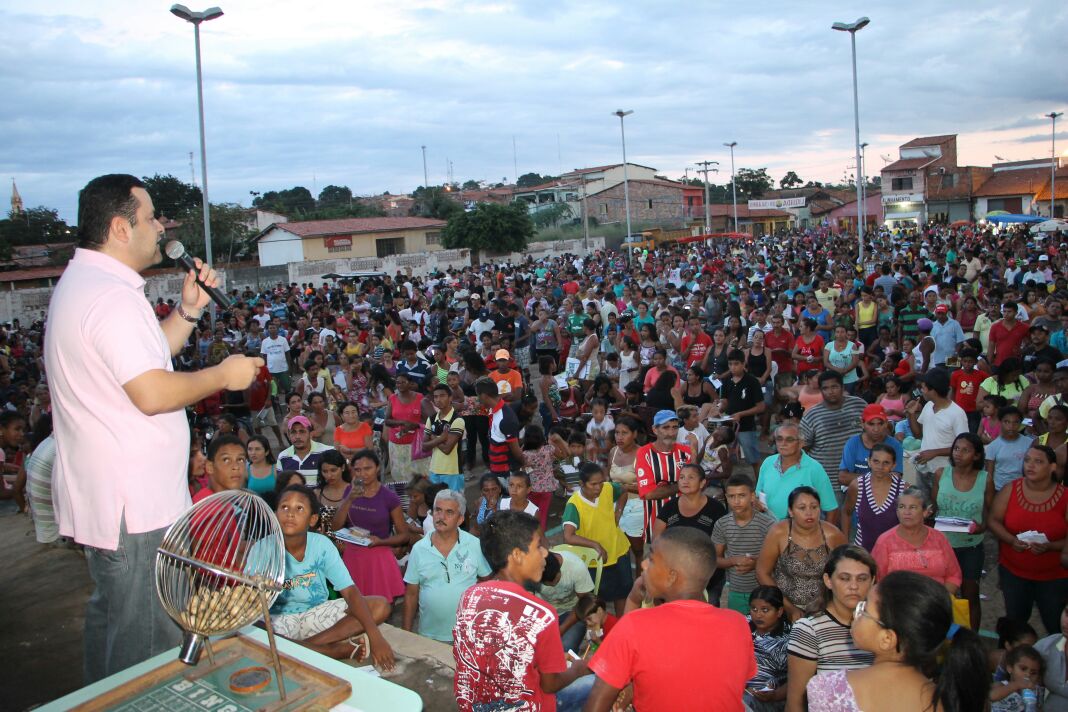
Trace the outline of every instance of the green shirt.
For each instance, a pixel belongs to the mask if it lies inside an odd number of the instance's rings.
[[[445,558],[432,542],[432,535],[424,536],[412,547],[404,576],[405,583],[419,585],[419,634],[443,642],[452,643],[458,605],[462,594],[477,582],[477,578],[488,576],[492,570],[482,554],[479,539],[470,533],[459,530],[459,539]]]
[[[782,473],[780,464],[781,456],[775,455],[765,459],[761,467],[755,493],[759,499],[765,503],[769,512],[779,520],[785,519],[788,515],[788,499],[791,492],[799,486],[809,486],[815,489],[819,496],[821,508],[825,513],[838,509],[838,502],[830,478],[821,464],[806,453],[802,452],[800,462]]]

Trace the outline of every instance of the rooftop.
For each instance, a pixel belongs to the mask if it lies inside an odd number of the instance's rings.
[[[975,192],[975,196],[986,197],[1026,195],[1033,195],[1048,183],[1050,170],[1042,168],[993,172],[989,178]]]
[[[941,145],[955,140],[957,135],[953,134],[950,135],[941,135],[915,138],[906,143],[901,145],[900,148],[912,148]]]
[[[274,224],[256,236],[255,241],[261,238],[270,230],[275,228],[287,231],[302,238],[337,235],[392,231],[425,228],[441,228],[446,225],[446,221],[416,217],[375,217],[373,218],[348,218],[329,220],[302,221]]]
[[[1060,200],[1068,198],[1068,168],[1061,168],[1056,171],[1056,199]],[[1035,196],[1035,200],[1043,200],[1048,201],[1050,198],[1050,186],[1048,180]]]
[[[901,159],[885,166],[880,170],[883,172],[906,170],[914,170],[922,168],[938,160],[938,157],[921,157],[913,158]]]

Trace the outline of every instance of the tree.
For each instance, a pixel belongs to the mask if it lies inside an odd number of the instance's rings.
[[[462,185],[462,189],[466,191],[473,191],[482,189],[479,182],[474,180],[466,180]]]
[[[740,198],[743,194],[747,199],[752,198],[758,198],[773,187],[773,182],[771,178],[768,174],[766,168],[754,169],[742,168],[737,171],[735,179]]]
[[[347,207],[351,202],[353,198],[352,191],[346,186],[329,185],[322,189],[318,197],[317,209],[325,209],[341,207]]]
[[[201,189],[194,185],[184,182],[172,175],[161,175],[157,174],[150,178],[146,176],[142,178],[147,190],[153,201],[157,214],[171,218],[181,215],[194,208],[202,209],[203,199]]]
[[[558,225],[564,219],[572,218],[573,214],[570,206],[566,203],[546,203],[535,211],[532,216],[533,223],[536,229],[541,229]],[[525,206],[527,203],[523,201],[520,203]]]
[[[300,218],[316,209],[315,201],[309,190],[301,186],[279,191],[268,191],[257,197],[252,202],[253,206],[286,215],[292,218]]]
[[[803,184],[802,179],[792,170],[787,172],[785,176],[780,181],[780,187],[784,189],[791,188]]]
[[[455,200],[450,197],[442,187],[436,186],[434,187],[419,187],[412,194],[413,204],[409,211],[410,216],[447,220],[451,217],[463,211],[463,207]]]
[[[211,204],[210,217],[212,240],[213,264],[223,265],[235,260],[250,248],[249,239],[255,234],[249,225],[248,210],[241,205],[230,203]],[[205,256],[202,209],[198,208],[187,211],[178,218],[182,224],[175,230],[175,235],[183,244],[190,255]]]
[[[492,203],[481,203],[469,212],[462,212],[449,219],[441,238],[442,245],[448,249],[467,248],[473,250],[491,249],[496,252],[523,252],[534,235],[534,225],[524,202],[503,205]]]
[[[64,220],[60,219],[56,210],[41,206],[28,209],[17,215],[9,214],[8,218],[0,221],[0,255],[10,254],[13,246],[36,245],[60,242],[69,242],[75,239],[74,233]]]
[[[527,188],[551,181],[555,178],[547,175],[546,176],[542,176],[537,173],[529,173],[522,175],[517,179],[516,186],[519,188]]]

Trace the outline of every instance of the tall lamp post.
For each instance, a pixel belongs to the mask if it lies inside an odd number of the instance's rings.
[[[223,11],[218,7],[212,7],[196,13],[180,3],[170,7],[171,13],[180,18],[193,24],[194,28],[199,125],[200,147],[202,170],[202,183],[203,215],[205,246],[205,259],[210,265],[213,261],[210,222],[210,214],[206,160],[206,150],[200,41],[200,24],[223,16]],[[214,325],[214,308],[208,305],[212,325]]]
[[[722,144],[730,149],[731,161],[732,188],[733,202],[733,207],[734,229],[735,233],[739,233],[737,207],[737,196],[735,176],[734,148],[738,145],[736,141]]]
[[[704,173],[704,194],[705,230],[706,234],[711,233],[710,210],[709,200],[710,196],[709,191],[708,174],[709,170],[718,172],[718,169],[710,169],[709,166],[714,164],[718,166],[719,161],[705,161],[696,164],[702,167],[700,170]]]
[[[1050,219],[1055,218],[1055,176],[1057,165],[1057,158],[1055,148],[1055,126],[1057,118],[1063,115],[1063,112],[1052,112],[1044,116],[1051,119],[1051,157],[1052,155],[1051,170],[1050,199]]]
[[[627,235],[624,242],[629,242],[631,234],[631,218],[629,206],[629,185],[627,165],[624,122],[624,118],[634,112],[630,110],[625,111],[620,109],[612,113],[620,119],[624,180],[624,193]],[[629,249],[626,254],[627,265],[630,263]]]
[[[851,42],[855,132],[855,142],[856,162],[858,174],[861,173],[861,153],[859,125],[859,108],[856,58],[856,46],[855,41],[856,33],[870,23],[869,17],[862,17],[852,23],[835,22],[832,26],[832,30],[850,33]],[[863,267],[864,253],[864,229],[862,207],[861,181],[857,179],[858,228],[858,263]]]
[[[428,179],[428,174],[426,152],[426,145],[421,146],[422,151],[422,155],[424,172],[424,188],[429,188]]]
[[[861,190],[860,192],[861,200],[861,224],[866,226],[866,201],[867,197],[866,186],[866,182],[865,159],[866,161],[865,148],[869,145],[866,141],[865,143],[860,144],[860,159],[859,170]]]

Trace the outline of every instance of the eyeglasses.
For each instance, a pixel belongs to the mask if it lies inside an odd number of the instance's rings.
[[[448,565],[445,561],[442,561],[441,564],[444,570],[447,583],[451,585],[451,582]]]
[[[795,436],[775,436],[774,441],[782,443],[789,443],[796,442],[800,439]]]
[[[888,627],[880,620],[874,616],[866,612],[866,601],[861,599],[856,606],[854,612],[854,618],[867,617],[877,624],[884,629]]]

